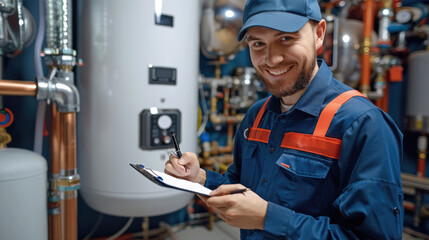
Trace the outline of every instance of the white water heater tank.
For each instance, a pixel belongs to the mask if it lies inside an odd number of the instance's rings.
[[[44,240],[48,239],[47,192],[47,164],[45,159],[40,155],[29,150],[13,148],[0,149],[0,239],[25,239]]]
[[[199,55],[199,24],[201,4],[199,0],[130,0],[124,1],[108,0],[83,1],[82,25],[77,27],[82,30],[82,47],[78,50],[82,55],[85,65],[81,68],[78,77],[78,85],[81,96],[81,109],[78,120],[78,169],[81,179],[80,193],[87,204],[96,210],[107,214],[119,216],[154,216],[172,212],[182,208],[193,198],[192,194],[162,187],[151,182],[131,167],[129,163],[137,163],[162,172],[169,155],[167,151],[173,147],[169,133],[175,131],[183,151],[197,152],[197,130]]]

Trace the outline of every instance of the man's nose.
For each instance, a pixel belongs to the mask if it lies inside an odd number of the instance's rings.
[[[273,46],[268,46],[266,49],[266,62],[268,66],[273,67],[280,63],[284,60],[283,56],[281,52]]]

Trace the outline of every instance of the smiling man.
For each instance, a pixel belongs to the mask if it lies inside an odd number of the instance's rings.
[[[202,184],[214,190],[209,198],[200,196],[206,204],[214,209],[224,221],[233,226],[241,228],[241,239],[401,239],[403,219],[403,197],[400,174],[400,162],[402,158],[402,135],[391,118],[360,93],[334,79],[329,68],[323,60],[317,59],[316,52],[322,47],[326,26],[316,0],[248,0],[244,11],[243,26],[237,39],[247,41],[252,62],[265,88],[272,96],[255,103],[249,110],[235,135],[234,162],[223,175],[200,168],[196,154],[186,152],[179,160],[172,155],[164,168],[166,173]],[[245,188],[246,192],[235,194],[227,193]]]

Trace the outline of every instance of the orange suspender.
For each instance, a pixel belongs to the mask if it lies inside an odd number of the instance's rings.
[[[343,93],[338,96],[329,103],[323,110],[320,116],[314,131],[312,135],[324,137],[325,136],[328,129],[334,116],[340,107],[351,98],[356,96],[360,96],[365,97],[363,94],[356,90],[350,90],[348,91]]]
[[[249,140],[258,141],[266,143],[268,143],[269,138],[270,134],[271,131],[266,129],[258,128],[260,122],[265,112],[267,104],[271,98],[271,96],[270,96],[263,105],[259,111],[255,120],[253,127],[252,126],[249,130],[248,137]]]
[[[342,140],[334,138],[330,138],[325,136],[335,114],[341,106],[351,98],[355,96],[360,96],[365,97],[358,90],[351,90],[341,94],[329,103],[322,111],[313,134],[307,134],[292,132],[285,133],[281,145],[281,147],[293,149],[302,151],[309,152],[336,159],[339,158]],[[270,130],[258,128],[261,119],[266,109],[266,106],[269,100],[268,98],[258,113],[258,114],[254,124],[250,129],[248,139],[250,140],[268,143],[270,132]]]

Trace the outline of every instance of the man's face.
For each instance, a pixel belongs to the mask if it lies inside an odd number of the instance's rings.
[[[296,33],[287,33],[263,27],[252,27],[247,30],[247,39],[250,51],[251,60],[266,90],[275,96],[280,97],[290,96],[306,88],[311,80],[317,72],[316,64],[317,60],[316,50],[319,42],[317,32],[310,23],[308,23]]]

